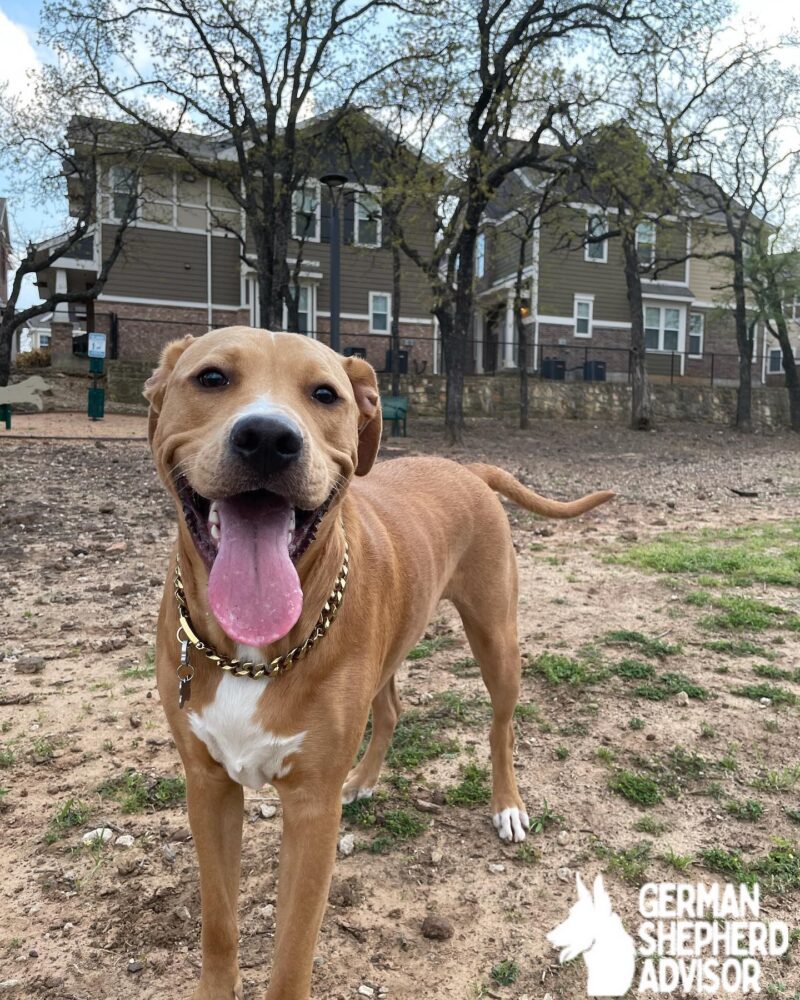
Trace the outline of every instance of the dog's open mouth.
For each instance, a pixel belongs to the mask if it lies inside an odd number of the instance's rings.
[[[319,525],[335,496],[334,490],[321,506],[311,511],[295,507],[284,496],[265,490],[250,491],[212,502],[196,492],[185,477],[179,477],[177,486],[186,522],[196,547],[210,570],[208,592],[211,609],[225,632],[238,643],[261,648],[285,636],[300,618],[303,597],[295,564],[315,538]]]

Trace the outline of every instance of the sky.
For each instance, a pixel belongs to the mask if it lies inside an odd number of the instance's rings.
[[[40,49],[36,41],[41,3],[37,0],[0,0],[0,83],[8,81],[12,91],[18,91],[26,86],[26,72],[37,67],[41,60],[47,60],[47,52]],[[776,41],[786,34],[794,5],[783,0],[739,0],[739,23],[754,19],[763,25],[765,37]],[[32,237],[36,239],[51,235],[55,221],[46,217],[41,207],[12,205],[8,205],[12,228],[12,241],[22,242]],[[0,164],[0,198],[8,189],[10,180]],[[26,290],[21,304],[29,304],[37,298],[32,283]]]

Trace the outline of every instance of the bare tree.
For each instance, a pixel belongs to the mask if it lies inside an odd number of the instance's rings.
[[[115,236],[111,244],[103,246],[94,280],[81,289],[72,291],[55,288],[33,305],[20,307],[26,279],[39,278],[63,258],[75,255],[84,241],[97,239],[95,228],[101,177],[111,163],[122,164],[135,171],[139,162],[139,151],[128,151],[116,140],[109,142],[108,127],[98,126],[64,133],[64,100],[43,103],[37,80],[32,80],[33,93],[28,101],[8,96],[0,101],[0,160],[15,179],[12,194],[22,198],[35,192],[40,205],[49,205],[64,222],[58,235],[38,245],[28,239],[25,251],[14,256],[15,270],[7,302],[0,313],[0,385],[8,385],[14,334],[32,319],[52,312],[60,306],[95,300],[102,291],[123,248],[125,231],[136,216],[137,204],[133,197],[123,206]]]
[[[324,156],[330,139],[362,87],[408,58],[400,31],[379,32],[377,18],[391,19],[398,4],[391,0],[301,0],[288,4],[275,0],[96,0],[47,1],[42,12],[43,38],[59,55],[59,68],[51,71],[52,86],[68,87],[89,105],[139,129],[143,142],[178,155],[194,172],[220,185],[245,219],[245,232],[237,225],[228,228],[240,240],[242,257],[254,264],[262,326],[281,325],[283,305],[297,319],[287,252],[292,233],[293,207],[304,212],[304,180]],[[315,128],[305,127],[314,115]]]

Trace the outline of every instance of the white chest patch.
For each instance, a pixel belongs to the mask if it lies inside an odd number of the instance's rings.
[[[253,679],[239,678],[225,672],[218,686],[214,700],[199,713],[191,712],[189,718],[193,732],[206,746],[211,756],[225,768],[231,779],[249,788],[258,789],[265,784],[287,776],[291,769],[291,763],[286,762],[287,758],[300,751],[306,732],[287,737],[276,735],[265,730],[254,717],[256,707],[269,682],[268,678]]]

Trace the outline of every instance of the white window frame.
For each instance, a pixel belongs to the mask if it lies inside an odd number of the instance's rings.
[[[686,334],[686,347],[689,358],[701,358],[704,356],[705,324],[705,316],[702,312],[692,311],[690,310],[688,314]],[[699,353],[692,353],[690,349],[691,347],[691,338],[694,336],[699,336],[700,342],[700,349]],[[692,331],[692,317],[698,317],[700,322],[699,329],[696,333]]]
[[[635,232],[635,246],[640,265],[648,266],[652,265],[656,257],[657,233],[657,227],[655,221],[650,219],[646,219],[637,224]],[[640,236],[640,229],[645,226],[649,228],[652,234],[652,239],[650,249],[650,256],[648,261],[642,260],[639,250],[641,241]]]
[[[291,232],[292,238],[299,241],[317,243],[321,242],[321,209],[322,205],[321,190],[321,184],[319,180],[309,178],[296,190],[292,193],[291,212],[292,210]],[[296,198],[312,187],[315,192],[316,204],[315,209],[316,235],[300,234],[296,230],[297,217],[299,210],[296,206]]]
[[[367,187],[366,191],[358,189],[355,190],[354,209],[354,242],[356,246],[371,248],[379,248],[382,244],[383,235],[380,193],[380,188]],[[361,220],[360,215],[362,199],[365,195],[373,198],[378,207],[377,221],[376,242],[366,242],[361,239],[360,228],[362,220],[367,223],[367,219]]]
[[[392,305],[392,294],[387,292],[369,291],[369,333],[385,336],[390,335],[391,331]],[[386,312],[387,324],[385,330],[376,329],[374,325],[374,318],[375,314],[373,306],[374,298],[377,296],[385,298],[387,303]]]
[[[593,315],[594,295],[588,294],[574,294],[573,314],[574,336],[581,339],[591,339],[593,331]],[[578,307],[585,304],[589,306],[588,325],[588,330],[585,334],[578,331]],[[585,319],[588,317],[579,317]]]
[[[297,287],[301,290],[305,289],[307,297],[307,330],[304,335],[312,339],[317,339],[316,322],[316,284],[308,282],[300,281]],[[288,307],[284,301],[282,313],[282,325],[285,330],[288,326]],[[256,291],[254,282],[251,298]]]
[[[137,171],[122,164],[114,164],[109,167],[108,172],[108,204],[107,217],[110,222],[118,223],[122,221],[122,217],[115,214],[115,200],[117,192],[114,177],[116,171],[123,171],[129,175],[133,175],[135,179],[136,185],[135,197],[136,203],[136,210],[131,221],[138,221],[141,204],[141,179]]]
[[[584,249],[584,260],[591,263],[604,264],[608,262],[608,240],[606,237],[602,242],[586,243]],[[607,220],[602,213],[593,212],[588,214],[586,225],[586,233],[587,237],[592,236],[592,224],[593,220],[597,220],[603,227],[603,232],[608,233],[609,229]],[[596,250],[598,247],[601,251],[602,256],[596,257],[590,256],[590,250]]]
[[[482,279],[485,275],[486,249],[486,236],[485,232],[480,232],[477,236],[475,250],[475,278]]]
[[[783,374],[782,351],[780,347],[770,347],[768,352],[767,363],[767,374],[770,375]],[[773,368],[772,364],[773,358],[777,355],[777,368]]]
[[[658,347],[646,347],[646,351],[651,353],[676,354],[682,354],[682,343],[685,343],[686,329],[686,311],[679,306],[671,304],[655,304],[645,301],[644,308],[644,323],[645,345],[648,326],[647,321],[647,309],[651,308],[659,311]],[[667,349],[664,345],[666,329],[666,310],[675,310],[678,315],[677,338],[677,345],[675,349]]]

